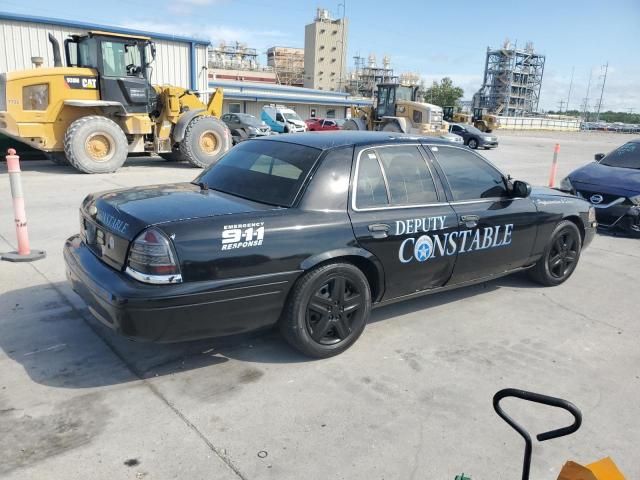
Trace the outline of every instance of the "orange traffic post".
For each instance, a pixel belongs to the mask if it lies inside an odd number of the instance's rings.
[[[560,145],[556,144],[554,148],[554,153],[550,174],[549,183],[549,187],[553,188],[555,185],[556,178],[557,172],[557,166],[558,156],[560,149]]]
[[[22,262],[38,260],[45,257],[46,253],[41,250],[31,250],[29,243],[25,205],[21,180],[21,171],[19,161],[19,157],[14,149],[9,149],[6,156],[7,166],[9,177],[12,197],[18,247],[17,251],[2,254],[2,259],[13,262]]]

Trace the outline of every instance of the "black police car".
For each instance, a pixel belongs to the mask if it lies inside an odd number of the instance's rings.
[[[526,182],[512,181],[477,153],[440,139],[386,133],[345,131],[301,134],[254,139],[239,144],[191,183],[150,186],[89,195],[81,206],[81,233],[68,239],[64,251],[69,280],[97,318],[107,326],[128,337],[154,341],[174,341],[231,334],[278,324],[289,343],[312,357],[330,357],[348,348],[362,333],[372,307],[482,281],[527,268],[535,280],[549,286],[561,284],[574,272],[582,249],[591,241],[596,226],[593,207],[583,200],[549,188],[531,188]]]

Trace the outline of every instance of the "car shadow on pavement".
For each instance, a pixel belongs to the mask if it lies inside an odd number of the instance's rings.
[[[65,281],[50,285],[41,285],[0,293],[0,307],[6,313],[0,323],[0,348],[10,359],[19,364],[34,382],[52,387],[79,389],[114,385],[222,365],[230,361],[242,364],[287,364],[315,361],[297,352],[285,343],[275,328],[243,335],[169,344],[161,344],[133,342],[116,334],[95,320],[86,308],[79,309],[65,297],[73,294]],[[373,311],[370,323],[381,321],[447,304],[455,308],[455,302],[502,288],[528,288],[536,286],[518,275],[473,286],[418,298],[379,308]],[[5,385],[0,379],[0,389]]]

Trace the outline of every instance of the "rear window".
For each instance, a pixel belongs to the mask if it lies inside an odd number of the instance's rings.
[[[262,203],[286,207],[291,207],[305,180],[322,152],[314,148],[282,142],[268,141],[246,141],[234,147],[219,161],[203,172],[195,181],[207,184],[209,188]]]
[[[621,146],[602,159],[600,163],[607,166],[636,169],[640,169],[640,143],[631,142]]]

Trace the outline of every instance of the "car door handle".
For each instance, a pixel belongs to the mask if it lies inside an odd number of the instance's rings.
[[[479,216],[477,215],[462,215],[460,218],[460,225],[466,226],[468,228],[472,228],[477,226],[479,221]]]
[[[391,227],[386,224],[373,224],[368,226],[368,230],[372,233],[373,238],[386,238],[388,235]]]

